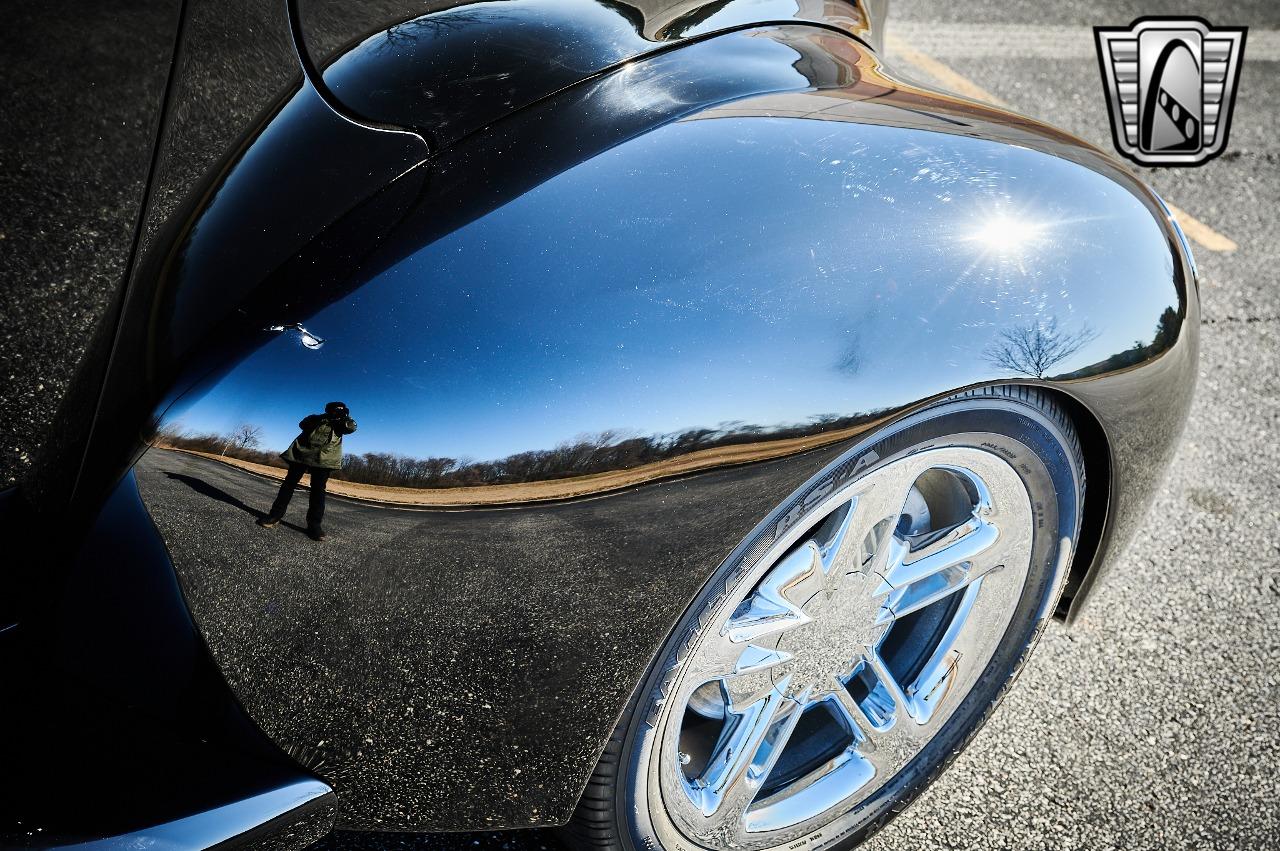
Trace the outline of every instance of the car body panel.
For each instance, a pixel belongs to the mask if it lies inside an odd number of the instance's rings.
[[[6,38],[0,50],[6,93],[0,143],[6,167],[0,178],[0,196],[5,200],[4,251],[0,253],[0,278],[4,283],[4,320],[12,329],[0,349],[7,389],[0,401],[7,427],[5,468],[0,487],[26,484],[35,465],[63,435],[56,422],[58,400],[79,369],[87,394],[95,397],[105,372],[104,348],[109,349],[146,199],[183,5],[175,0],[146,0],[127,6],[84,8],[69,2],[15,4],[6,10]],[[10,576],[0,576],[0,597],[10,601],[19,594],[5,585]],[[92,407],[78,412],[83,420],[91,419]]]
[[[480,2],[412,3],[416,16],[398,3],[393,10],[365,4],[305,3],[298,7],[303,44],[310,61],[323,72],[323,82],[350,112],[378,125],[413,128],[434,147],[444,147],[498,119],[579,82],[633,60],[721,32],[764,23],[804,22],[824,25],[869,41],[877,4],[845,0],[646,0],[635,2],[604,0],[484,0]]]
[[[125,408],[138,380],[131,372],[141,355],[132,349],[143,344],[132,317],[146,312],[163,253],[181,241],[177,235],[197,209],[203,206],[248,143],[302,84],[303,76],[292,41],[286,4],[241,0],[190,0],[174,6],[181,19],[172,49],[167,90],[133,255],[126,274],[114,296],[115,304],[96,329],[31,470],[22,483],[23,495],[41,514],[57,514],[84,533],[127,464],[120,463],[137,440],[134,424],[118,432],[113,428],[117,408]],[[111,371],[106,368],[114,358],[130,366]],[[77,535],[68,539],[69,553],[75,553]],[[82,85],[83,75],[73,78]]]
[[[273,140],[299,139],[334,158],[377,131],[329,123],[306,83],[276,112],[156,245],[127,326],[141,343],[112,366],[120,386],[108,394],[116,450],[102,468],[137,456],[126,435],[155,434],[135,472],[209,651],[255,724],[337,788],[342,826],[445,831],[563,823],[628,697],[683,608],[731,550],[797,487],[877,426],[966,387],[997,382],[1033,383],[1070,396],[1101,426],[1110,446],[1110,482],[1091,483],[1107,501],[1108,548],[1120,547],[1137,522],[1181,427],[1194,378],[1197,305],[1188,265],[1157,199],[1108,159],[1058,130],[896,80],[863,44],[821,26],[748,28],[696,41],[591,78],[436,149],[421,165],[372,165],[342,191],[306,188],[330,210],[293,229],[263,199],[300,191],[307,168],[255,166],[300,149]],[[190,435],[258,424],[267,447],[283,449],[297,420],[335,398],[349,403],[361,429],[346,444],[362,465],[359,482],[333,482],[332,537],[320,547],[286,526],[267,533],[251,524],[277,486],[270,455],[199,450]],[[269,251],[234,251],[220,221],[280,229]]]
[[[0,756],[6,769],[0,782],[0,848],[303,847],[332,829],[337,802],[331,788],[277,748],[246,718],[211,661],[185,605],[164,544],[141,501],[134,474],[122,477],[79,545],[56,595],[47,596],[45,618],[31,618],[0,634],[0,665],[6,689],[0,705]],[[42,537],[41,521],[7,500],[0,503],[0,527],[13,539]]]
[[[302,81],[284,3],[167,1],[92,10],[61,4],[32,4],[9,15],[16,35],[7,42],[19,52],[38,51],[43,60],[22,63],[30,73],[6,79],[16,109],[31,95],[41,104],[13,126],[27,169],[11,197],[38,225],[47,201],[59,222],[29,241],[11,227],[9,259],[25,266],[39,284],[39,268],[65,266],[58,288],[100,288],[103,300],[89,310],[76,301],[49,315],[65,325],[68,364],[80,361],[69,385],[61,368],[26,367],[42,376],[47,398],[67,384],[58,412],[17,491],[0,500],[0,527],[23,543],[0,568],[0,670],[7,687],[0,709],[0,762],[7,766],[0,809],[0,845],[48,847],[99,840],[117,845],[185,837],[186,842],[301,848],[331,828],[335,806],[326,786],[263,737],[240,709],[195,631],[164,548],[139,500],[128,466],[138,449],[138,421],[123,414],[152,406],[148,376],[136,371],[147,343],[135,320],[149,311],[156,266],[193,210],[206,206],[219,178]],[[69,250],[59,233],[76,241]]]

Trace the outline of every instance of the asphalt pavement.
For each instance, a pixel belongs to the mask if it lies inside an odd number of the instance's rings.
[[[963,3],[892,2],[889,32],[913,36],[932,59],[1025,113],[1056,124],[1109,151],[1113,147],[1089,27],[1126,24],[1143,14],[1200,14],[1214,23],[1252,27],[1243,72],[1227,153],[1199,169],[1139,169],[1163,197],[1239,247],[1225,253],[1194,244],[1203,286],[1202,365],[1196,400],[1179,453],[1140,533],[1118,565],[1096,588],[1090,607],[1070,629],[1055,623],[1002,708],[950,770],[905,813],[863,847],[875,851],[964,848],[1009,849],[1276,848],[1280,843],[1280,540],[1280,395],[1280,241],[1274,217],[1280,196],[1280,67],[1274,52],[1280,5],[1260,2],[1188,7],[1184,4],[975,0]],[[531,831],[502,834],[334,834],[315,849],[436,849],[442,851],[545,851],[558,848],[552,832]],[[987,27],[992,38],[973,42]]]

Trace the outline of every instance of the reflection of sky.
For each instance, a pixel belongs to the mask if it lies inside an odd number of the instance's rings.
[[[581,164],[419,252],[303,324],[328,341],[318,352],[303,348],[296,333],[277,335],[181,417],[187,428],[224,430],[246,420],[265,427],[264,447],[285,447],[300,417],[337,398],[348,403],[361,426],[348,449],[488,459],[610,428],[649,434],[736,420],[765,425],[800,422],[811,415],[859,413],[994,375],[981,353],[997,330],[1054,318],[1067,331],[1090,325],[1097,338],[1052,371],[1061,374],[1151,338],[1160,309],[1140,282],[1171,267],[1160,232],[1131,195],[1078,166],[1028,150],[951,135],[803,119],[726,118],[674,123]],[[991,220],[1035,222],[1004,239],[992,231]],[[1085,309],[1101,298],[1109,306],[1103,315]]]

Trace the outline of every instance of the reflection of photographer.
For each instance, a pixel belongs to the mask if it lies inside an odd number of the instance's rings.
[[[342,467],[342,438],[356,431],[357,426],[346,405],[340,402],[332,402],[326,405],[324,414],[308,415],[299,424],[301,433],[281,456],[288,464],[288,472],[269,514],[257,522],[263,527],[272,528],[282,520],[293,493],[303,474],[310,473],[310,494],[307,521],[308,536],[320,541],[326,537],[321,524],[324,513],[327,482],[331,472]]]

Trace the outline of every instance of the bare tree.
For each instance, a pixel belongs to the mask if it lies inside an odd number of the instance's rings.
[[[248,423],[243,423],[237,427],[228,435],[221,454],[225,456],[228,450],[233,447],[240,450],[250,450],[259,446],[261,442],[262,428]]]
[[[170,423],[153,429],[152,441],[155,445],[164,446],[172,446],[181,445],[182,441],[191,439],[191,434],[179,423]]]
[[[1051,317],[1047,321],[1002,331],[996,341],[986,348],[984,355],[996,366],[1038,379],[1044,379],[1051,369],[1097,338],[1098,333],[1086,324],[1077,332],[1068,332],[1059,328],[1056,318]]]
[[[382,41],[375,43],[375,49],[380,51],[397,47],[410,47],[424,39],[431,41],[442,39],[452,33],[485,20],[487,16],[461,11],[455,8],[435,15],[426,15],[391,26],[382,35]]]

